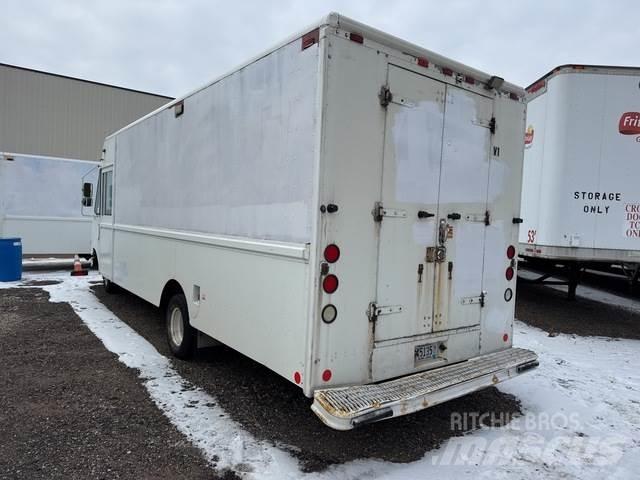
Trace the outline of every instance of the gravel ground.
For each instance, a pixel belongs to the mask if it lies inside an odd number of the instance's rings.
[[[640,339],[640,314],[609,305],[582,298],[575,301],[568,301],[566,292],[553,289],[544,286],[524,283],[519,282],[517,288],[516,317],[522,321],[551,333],[558,333],[575,334],[581,336],[602,336],[616,338]],[[620,292],[613,290],[617,295]]]
[[[218,478],[199,453],[169,422],[150,400],[135,371],[127,368],[87,329],[68,304],[49,302],[47,293],[38,288],[0,290],[0,432],[0,478],[15,479],[91,478],[102,479],[134,478],[141,479],[181,478],[206,479]]]
[[[297,457],[305,471],[320,471],[331,465],[361,458],[373,458],[396,462],[408,462],[417,460],[449,438],[464,432],[451,430],[451,414],[455,412],[494,412],[497,419],[519,414],[519,403],[516,398],[491,388],[467,396],[408,416],[393,419],[345,432],[335,431],[325,426],[310,410],[310,400],[303,396],[300,389],[263,366],[225,347],[202,349],[195,359],[189,362],[174,359],[174,365],[183,377],[212,394],[231,417],[258,438],[266,439],[288,450]],[[119,317],[154,345],[163,355],[170,356],[164,332],[164,324],[158,309],[129,293],[122,291],[114,295],[108,294],[98,285],[94,291],[101,301]]]

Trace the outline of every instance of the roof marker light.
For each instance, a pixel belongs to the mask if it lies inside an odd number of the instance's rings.
[[[356,43],[363,44],[364,39],[362,35],[357,33],[352,32],[350,33],[349,34],[349,39],[352,41]]]
[[[420,67],[428,68],[429,64],[428,60],[426,58],[422,57],[417,57],[417,65],[422,66]]]
[[[442,73],[447,76],[451,76],[453,75],[453,71],[449,68],[446,67],[442,68]]]
[[[308,33],[304,35],[303,35],[301,43],[301,50],[304,50],[315,44],[317,44],[319,40],[319,30],[318,28]]]

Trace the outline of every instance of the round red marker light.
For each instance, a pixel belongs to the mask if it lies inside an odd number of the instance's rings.
[[[324,252],[324,256],[325,260],[329,263],[335,263],[340,257],[340,250],[338,246],[334,244],[330,244],[325,248]]]
[[[506,269],[505,276],[508,281],[510,281],[513,279],[514,275],[514,270],[511,266]]]
[[[337,289],[339,284],[337,276],[330,274],[325,277],[323,281],[323,289],[326,293],[330,294],[334,293]]]
[[[296,371],[294,374],[293,379],[294,377],[294,381],[296,384],[300,384],[301,382],[301,375],[300,373]]]
[[[507,249],[506,254],[509,259],[513,259],[514,258],[516,254],[516,250],[514,246],[512,245],[510,245]]]
[[[332,373],[331,370],[327,369],[323,371],[322,376],[322,380],[326,382],[330,381],[332,377]]]
[[[506,332],[503,336],[503,341],[506,342],[509,340],[509,336]]]

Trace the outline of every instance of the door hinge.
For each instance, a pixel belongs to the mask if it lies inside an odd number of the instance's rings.
[[[484,290],[479,296],[467,297],[465,297],[461,298],[461,303],[462,305],[466,305],[479,304],[481,308],[485,306],[486,297],[486,293]]]
[[[389,87],[385,85],[383,85],[380,90],[380,91],[378,95],[380,103],[381,106],[386,108],[392,101],[393,97]]]
[[[491,133],[491,134],[495,134],[497,127],[495,116],[494,118],[493,116],[489,122],[489,129]]]
[[[374,302],[370,302],[367,312],[367,316],[371,322],[375,322],[379,316],[386,315],[401,313],[403,310],[403,305],[383,306],[379,306]]]
[[[385,208],[381,202],[376,202],[373,209],[372,214],[376,222],[381,222],[384,217],[389,217],[406,218],[407,214],[406,210],[399,209]]]
[[[485,213],[485,214],[484,220],[485,226],[489,226],[491,221],[490,214],[489,210],[488,209]]]

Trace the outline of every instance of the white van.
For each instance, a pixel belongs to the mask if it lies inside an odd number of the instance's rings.
[[[131,124],[106,139],[96,211],[94,249],[108,290],[117,284],[165,310],[169,344],[176,355],[186,358],[206,335],[263,364],[299,386],[305,395],[315,397],[312,409],[330,427],[346,430],[361,424],[409,413],[503,381],[537,365],[534,352],[512,347],[515,282],[525,107],[521,88],[336,14],[330,16],[231,72]]]

